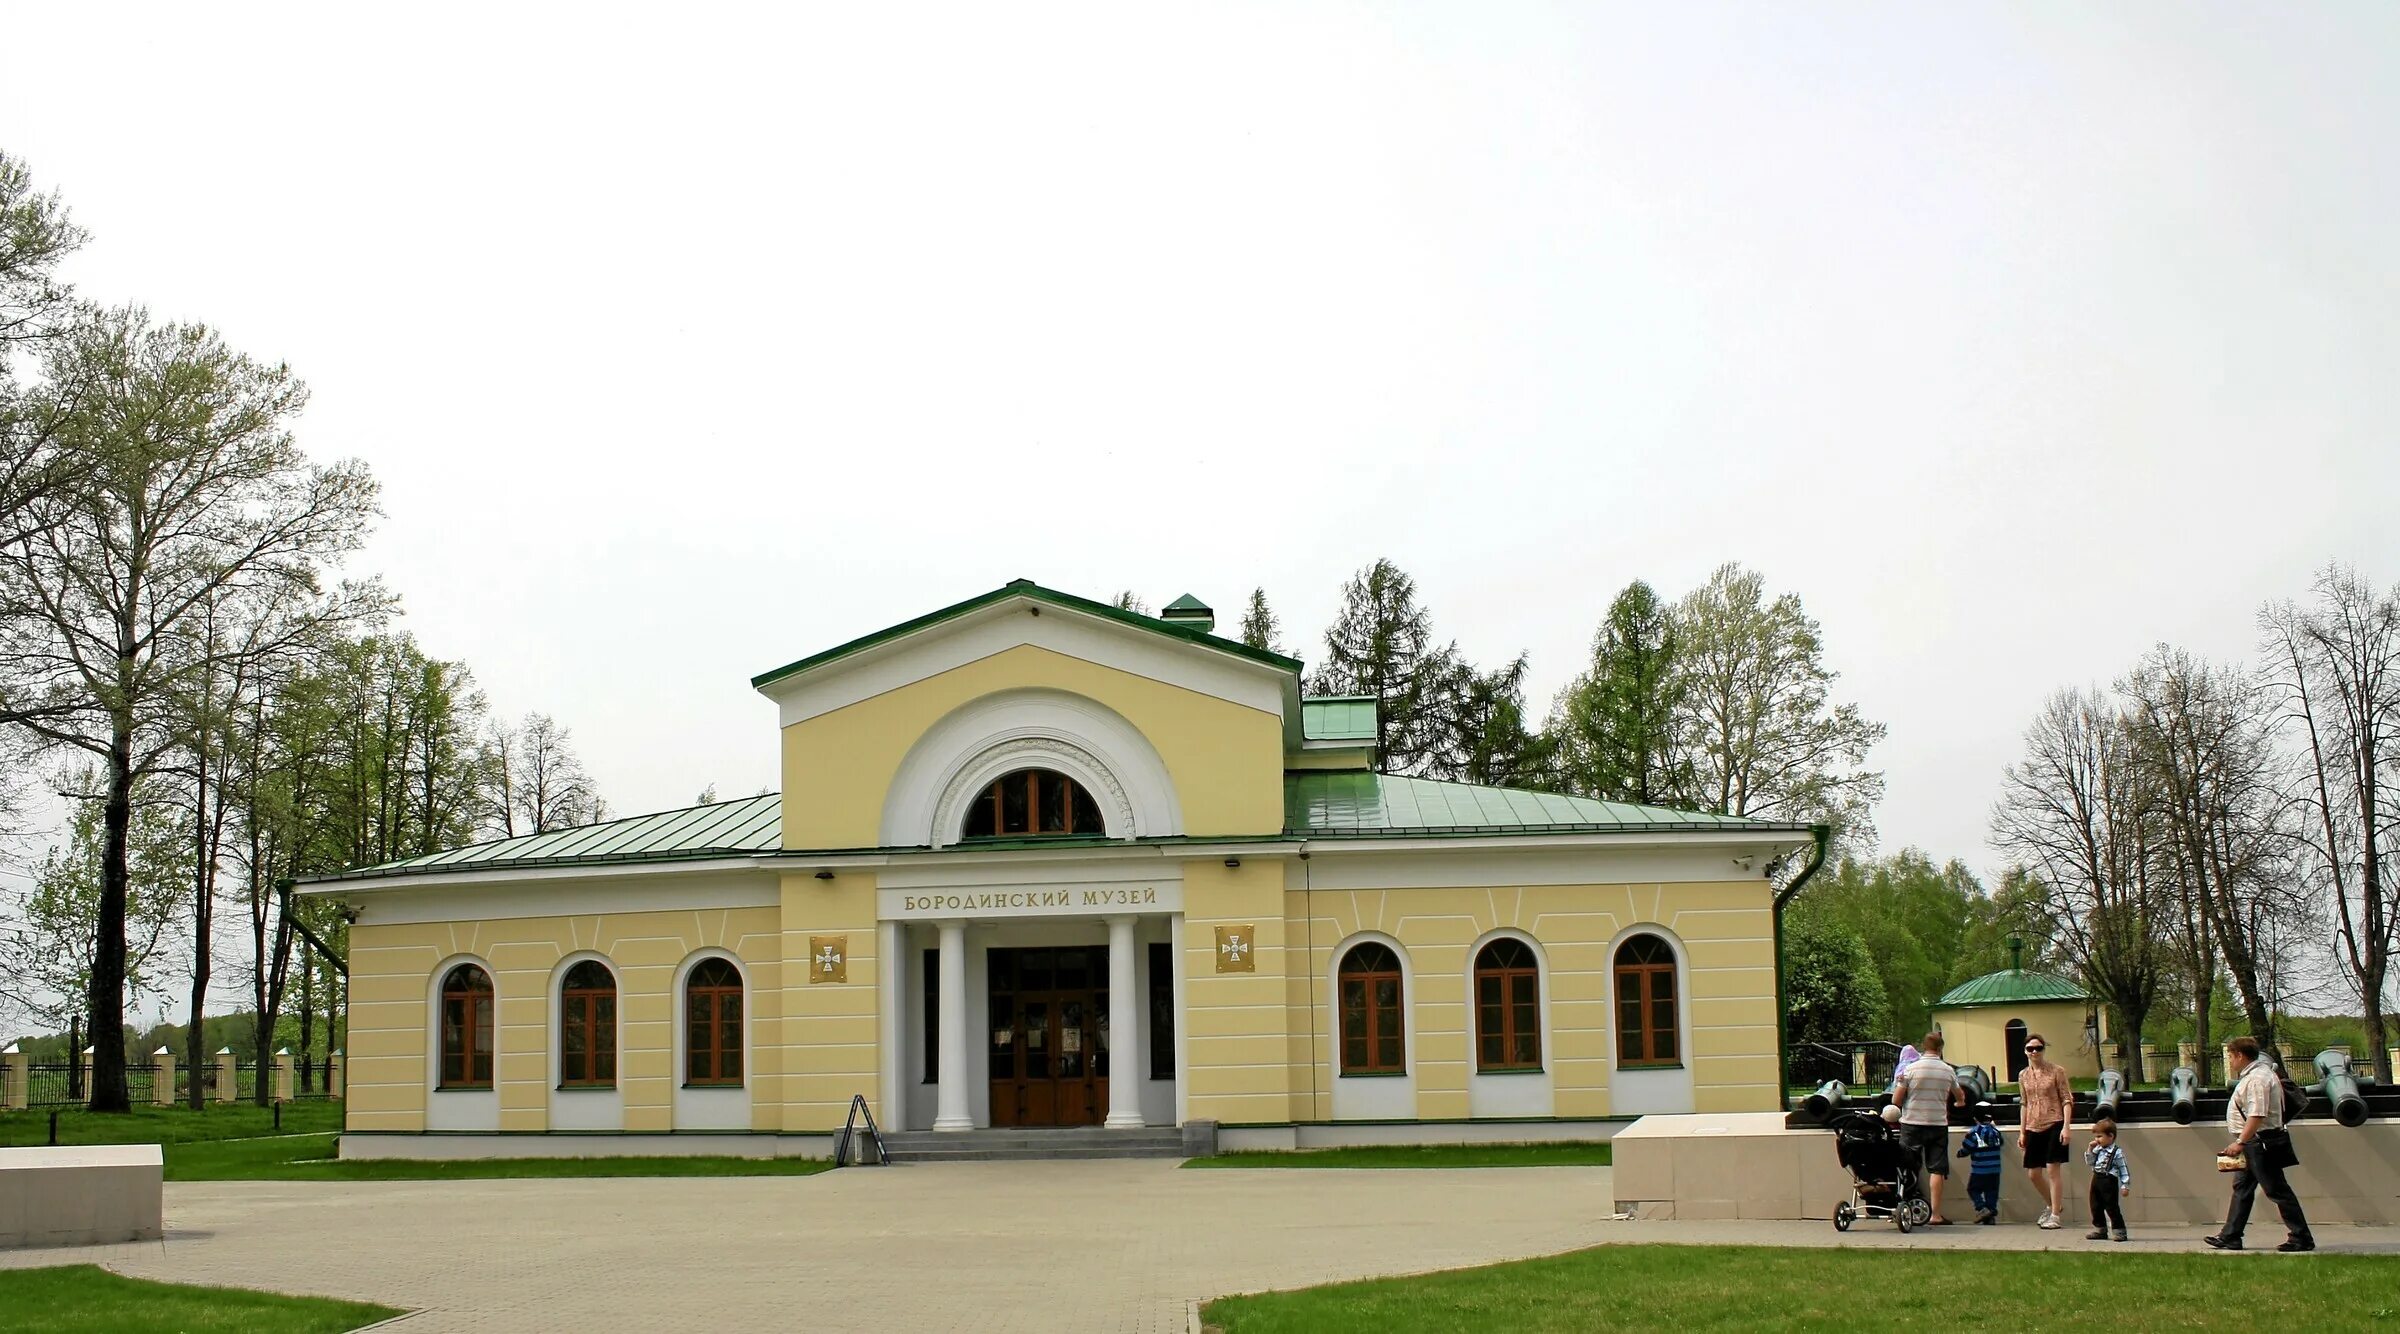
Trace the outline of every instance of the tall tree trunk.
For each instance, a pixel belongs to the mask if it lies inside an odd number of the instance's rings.
[[[89,1107],[98,1112],[129,1112],[130,1105],[125,1073],[124,993],[126,962],[125,927],[129,881],[128,850],[133,781],[131,718],[120,706],[112,731],[104,819],[101,891],[98,907],[94,956],[87,999],[90,1027],[88,1042],[94,1051]],[[130,675],[130,658],[124,662],[124,674]],[[80,1053],[70,1053],[70,1059],[80,1060]]]
[[[189,1073],[186,1103],[191,1111],[204,1109],[203,1069],[206,1052],[203,1029],[205,1004],[211,971],[210,939],[213,928],[213,874],[210,826],[207,818],[208,766],[205,723],[197,749],[195,812],[195,885],[192,975],[184,1067]]]
[[[299,1028],[299,1043],[298,1090],[305,1093],[313,1088],[310,1061],[313,1048],[315,959],[313,948],[304,942],[301,946],[301,988],[298,1008]]]

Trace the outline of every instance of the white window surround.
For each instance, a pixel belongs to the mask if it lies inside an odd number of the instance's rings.
[[[1680,1114],[1694,1111],[1690,983],[1693,975],[1686,946],[1675,932],[1658,922],[1639,922],[1621,929],[1607,947],[1606,1039],[1612,1073],[1609,1111],[1615,1115]],[[1616,969],[1617,953],[1629,939],[1650,934],[1666,942],[1674,956],[1678,1063],[1674,1068],[1619,1066],[1620,1037]]]
[[[499,1127],[499,1016],[502,997],[499,974],[480,956],[460,952],[442,959],[429,975],[427,992],[426,1123],[426,1130],[496,1132]],[[464,963],[480,968],[493,985],[494,1086],[489,1089],[446,1089],[441,1088],[442,1032],[442,991],[450,972]]]
[[[751,1083],[755,1070],[755,1049],[751,1038],[756,989],[743,961],[733,953],[720,947],[704,947],[688,955],[676,968],[673,981],[673,1025],[671,1084],[674,1091],[673,1130],[747,1130],[751,1128]],[[688,1067],[688,978],[693,969],[709,959],[721,959],[733,966],[742,983],[742,1081],[740,1085],[688,1087],[686,1082]]]
[[[1469,1113],[1471,1117],[1546,1117],[1554,1114],[1551,996],[1551,968],[1542,944],[1526,931],[1505,926],[1480,935],[1467,950],[1467,1029],[1469,1036]],[[1476,964],[1484,949],[1496,939],[1518,940],[1533,952],[1537,976],[1537,1020],[1541,1066],[1539,1071],[1486,1074],[1481,1071],[1481,1011],[1475,979]]]
[[[1111,709],[1087,698],[1051,688],[999,691],[964,704],[927,729],[900,763],[888,788],[878,834],[885,847],[946,847],[959,843],[968,804],[1001,775],[1023,768],[1050,768],[1076,779],[1095,800],[1111,838],[1153,837],[1183,833],[1181,806],[1162,757],[1139,730]]]
[[[1327,1011],[1330,1021],[1329,1071],[1332,1077],[1332,1120],[1410,1120],[1416,1116],[1415,1049],[1419,1025],[1414,1010],[1414,967],[1407,948],[1396,938],[1377,930],[1355,932],[1337,943],[1327,969]],[[1341,1043],[1340,978],[1343,964],[1352,949],[1369,942],[1382,944],[1391,950],[1400,964],[1403,1064],[1401,1074],[1346,1075],[1342,1072]]]
[[[554,966],[546,988],[549,1002],[546,1020],[547,1080],[549,1111],[548,1127],[553,1130],[619,1130],[623,1129],[622,1060],[625,1050],[624,1028],[626,1007],[622,972],[608,955],[585,949],[566,955]],[[563,984],[567,973],[580,963],[594,960],[607,969],[616,987],[615,1022],[618,1065],[617,1082],[605,1087],[561,1088],[563,1052],[561,1028],[564,1021]]]

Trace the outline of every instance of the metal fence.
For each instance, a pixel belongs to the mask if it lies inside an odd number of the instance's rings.
[[[62,1063],[30,1063],[27,1068],[28,1108],[71,1107],[88,1104],[91,1094],[89,1076],[80,1077],[74,1065]],[[129,1063],[124,1067],[128,1101],[135,1106],[152,1105],[157,1095],[155,1065]],[[260,1078],[258,1065],[251,1062],[236,1062],[232,1102],[250,1102],[256,1099]],[[205,1104],[225,1100],[220,1087],[221,1068],[213,1060],[198,1072]],[[294,1090],[298,1098],[325,1099],[331,1061],[311,1063],[313,1087],[307,1091]],[[177,1103],[186,1102],[195,1072],[179,1062],[171,1095]],[[272,1088],[272,1066],[268,1076]]]
[[[1828,1079],[1837,1079],[1848,1085],[1858,1087],[1856,1059],[1862,1053],[1866,1059],[1866,1087],[1880,1087],[1889,1083],[1894,1073],[1900,1049],[1899,1045],[1885,1041],[1863,1041],[1843,1043],[1795,1043],[1789,1051],[1786,1072],[1786,1084],[1796,1087],[1814,1086]]]

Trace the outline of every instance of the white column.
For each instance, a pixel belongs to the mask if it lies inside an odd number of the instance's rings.
[[[1142,1074],[1139,1010],[1137,1001],[1135,917],[1111,917],[1106,919],[1109,933],[1109,1018],[1110,1036],[1109,1109],[1104,1125],[1110,1128],[1140,1128],[1144,1123],[1140,1107],[1140,1082]]]
[[[944,922],[939,925],[938,1053],[937,1115],[932,1128],[937,1131],[966,1131],[975,1128],[969,1111],[967,1041],[967,980],[965,929],[963,922]]]

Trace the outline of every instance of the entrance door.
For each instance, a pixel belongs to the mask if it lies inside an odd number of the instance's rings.
[[[991,1123],[995,1126],[1078,1126],[1099,1124],[1105,1117],[1108,1100],[1106,948],[1069,947],[1028,949],[993,949],[988,952]]]

